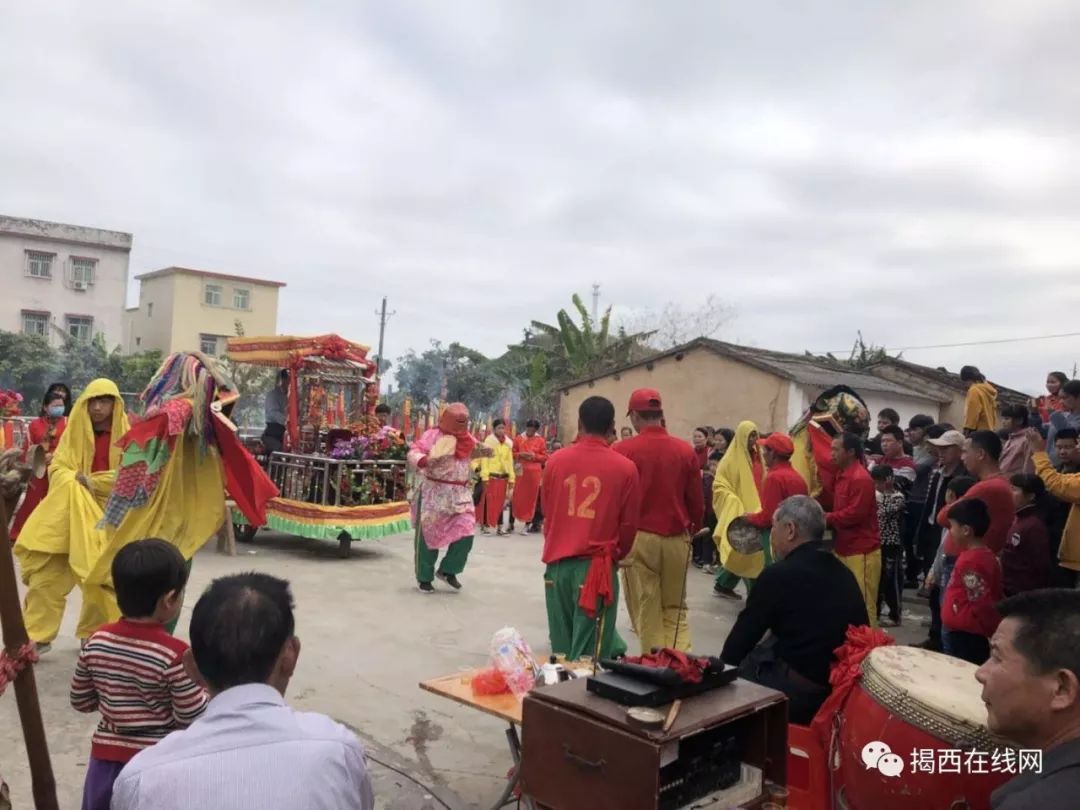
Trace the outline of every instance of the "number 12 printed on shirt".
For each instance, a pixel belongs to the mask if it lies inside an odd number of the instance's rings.
[[[567,514],[571,517],[577,517],[590,520],[595,518],[596,514],[592,506],[600,494],[602,486],[599,478],[591,475],[584,478],[581,483],[585,496],[578,506],[577,501],[577,477],[575,473],[565,478],[564,483],[568,489],[568,509]]]

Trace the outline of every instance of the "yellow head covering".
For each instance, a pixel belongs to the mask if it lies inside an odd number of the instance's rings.
[[[88,385],[75,403],[49,469],[49,493],[31,514],[22,530],[16,552],[23,564],[24,574],[33,561],[25,553],[67,554],[70,566],[80,581],[84,581],[91,564],[105,544],[105,532],[97,528],[117,474],[121,453],[116,444],[129,428],[123,401],[114,382],[98,378]],[[92,473],[95,445],[93,426],[88,411],[89,400],[103,395],[115,398],[111,429],[110,470]],[[89,480],[89,490],[78,480],[81,474]]]
[[[113,381],[100,377],[89,383],[74,404],[65,429],[58,444],[52,464],[80,473],[90,475],[94,457],[95,445],[93,426],[88,411],[89,400],[97,397],[110,396],[115,399],[111,427],[110,470],[115,470],[119,465],[121,450],[115,445],[129,428],[125,407],[118,388]]]
[[[717,521],[714,539],[720,551],[721,562],[728,571],[740,577],[755,578],[764,567],[763,552],[745,555],[733,550],[727,540],[727,530],[732,521],[743,514],[756,512],[761,509],[760,498],[752,467],[750,436],[758,431],[756,424],[750,421],[743,421],[738,425],[734,437],[717,469],[713,485],[713,503]]]

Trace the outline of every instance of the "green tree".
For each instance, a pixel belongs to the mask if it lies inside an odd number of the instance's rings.
[[[557,415],[557,401],[556,390],[551,379],[547,355],[543,352],[537,351],[532,353],[526,369],[527,374],[520,388],[521,402],[517,420],[522,422],[528,419],[536,419],[544,423],[553,422]]]
[[[445,346],[439,341],[433,340],[430,348],[419,354],[411,349],[397,361],[397,381],[400,395],[408,395],[419,404],[439,399],[444,396],[448,402],[462,401],[475,413],[490,411],[507,393],[506,385],[492,361],[479,352],[456,342]]]
[[[531,326],[539,332],[536,350],[551,350],[554,355],[549,365],[551,379],[562,382],[596,373],[629,362],[640,347],[646,335],[640,333],[628,334],[622,329],[611,330],[611,307],[607,308],[597,324],[594,320],[578,294],[573,294],[572,302],[581,322],[577,324],[565,308],[557,312],[556,325],[534,320]]]
[[[119,372],[119,353],[114,364],[110,362],[110,355],[106,347],[103,334],[98,333],[89,341],[78,340],[65,334],[60,353],[63,379],[74,391],[79,391],[91,381],[100,377],[108,377],[115,380],[118,375],[111,372]]]
[[[264,404],[266,395],[276,384],[280,369],[244,363],[234,363],[227,357],[220,361],[241,395],[232,412],[232,419],[237,425],[247,427],[256,427],[264,424]],[[234,330],[237,337],[245,337],[245,331],[241,321],[237,318],[234,322]]]
[[[62,366],[59,355],[43,337],[0,331],[0,387],[17,391],[24,396],[23,414],[36,415],[46,388],[52,382],[61,381]]]
[[[114,379],[122,392],[141,393],[160,367],[164,358],[162,352],[156,350],[152,350],[126,356],[120,356],[116,351],[111,359],[116,365],[116,369]]]
[[[80,341],[65,334],[59,351],[52,347],[41,337],[0,331],[0,387],[17,389],[27,402],[23,412],[29,414],[36,412],[37,404],[48,385],[54,382],[65,382],[76,396],[93,379],[104,377],[115,381],[131,406],[135,395],[140,394],[162,362],[161,352],[151,351],[125,356],[117,348],[109,353],[100,334],[90,341]]]

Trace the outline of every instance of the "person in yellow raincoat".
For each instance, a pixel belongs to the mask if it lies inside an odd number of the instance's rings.
[[[750,554],[743,554],[732,548],[727,538],[727,531],[732,521],[745,514],[758,512],[761,508],[760,495],[763,473],[757,444],[758,428],[752,421],[743,421],[738,425],[734,437],[717,468],[713,484],[713,505],[717,523],[713,537],[719,550],[722,567],[716,578],[714,589],[716,595],[731,599],[740,598],[734,589],[740,578],[744,579],[748,591],[767,563],[765,550]]]
[[[967,388],[963,428],[966,435],[978,430],[996,430],[998,421],[997,391],[975,366],[963,366],[960,372],[961,380]]]
[[[96,379],[87,385],[73,407],[49,469],[49,492],[24,524],[14,550],[20,565],[21,579],[28,588],[24,604],[24,620],[29,637],[44,652],[58,634],[68,595],[75,585],[80,583],[83,600],[75,636],[83,640],[104,624],[118,620],[120,615],[109,577],[87,582],[88,575],[107,543],[107,532],[97,526],[113,488],[121,453],[115,442],[128,431],[129,427],[123,400],[115,383],[107,379]]]

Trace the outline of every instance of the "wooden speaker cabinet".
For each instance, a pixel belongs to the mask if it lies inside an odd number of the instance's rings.
[[[667,810],[685,806],[732,781],[732,763],[744,762],[761,770],[763,780],[786,784],[787,704],[783,694],[740,679],[731,684],[683,701],[680,711],[670,731],[644,728],[627,719],[625,706],[587,692],[583,678],[531,691],[523,703],[522,791],[539,805],[554,810]],[[751,807],[762,801],[761,795],[740,804]]]

